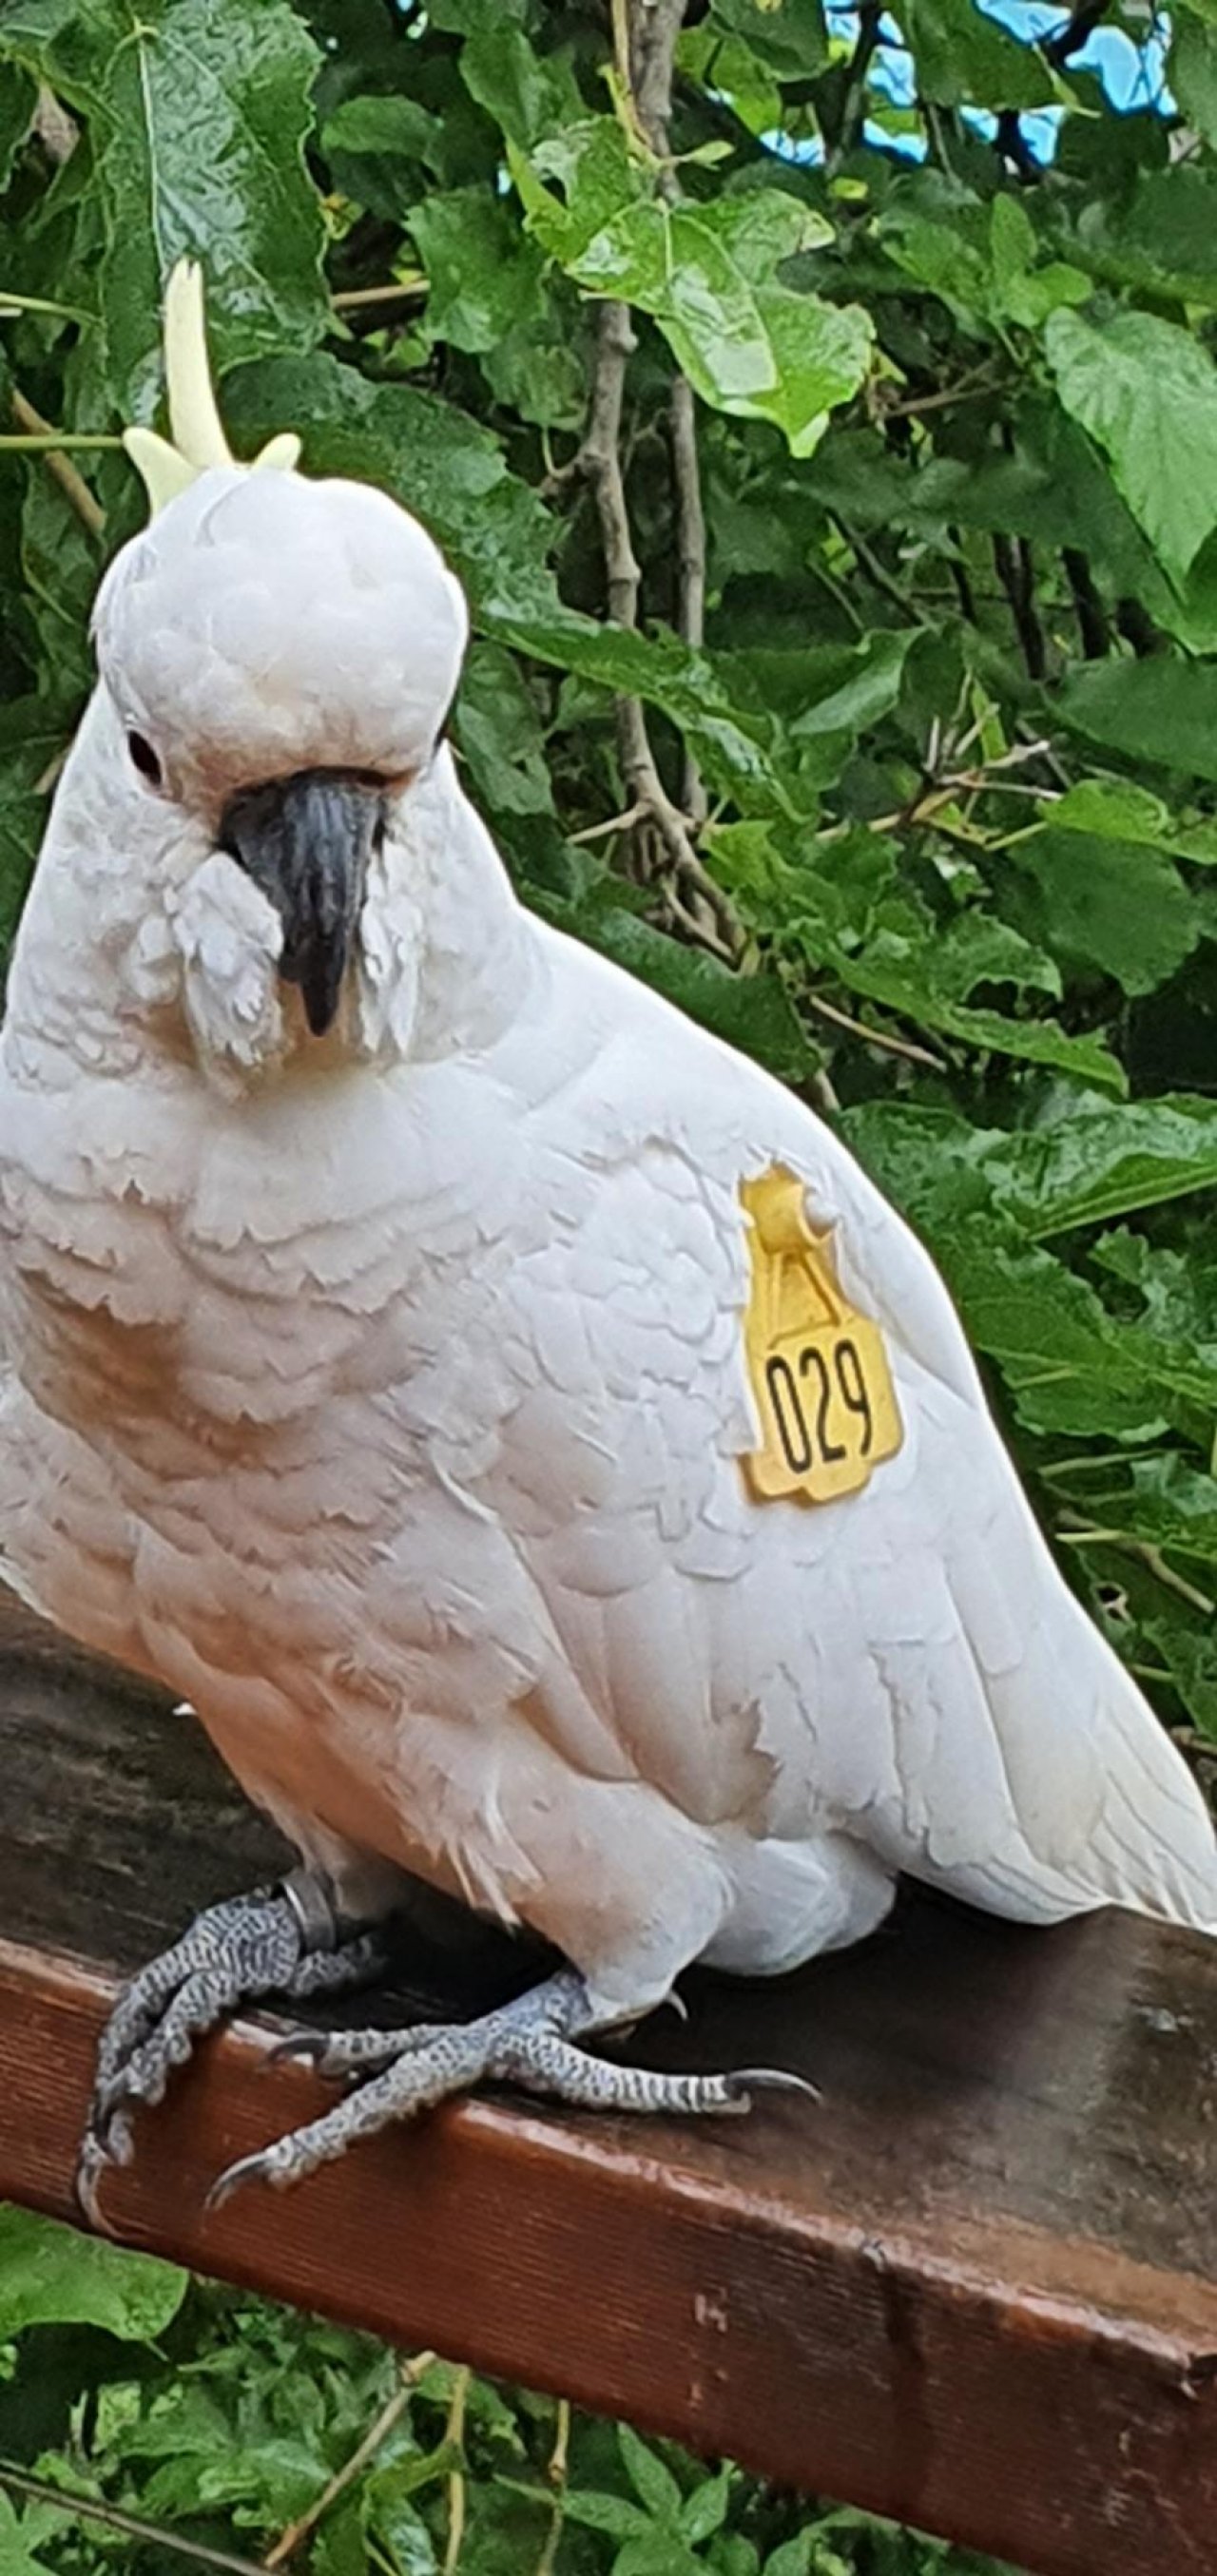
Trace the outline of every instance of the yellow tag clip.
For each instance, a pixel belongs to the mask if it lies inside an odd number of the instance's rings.
[[[876,1464],[898,1452],[904,1434],[880,1327],[850,1306],[837,1279],[830,1248],[830,1229],[819,1236],[807,1219],[805,1185],[785,1167],[775,1166],[758,1180],[741,1183],[741,1200],[750,1220],[751,1285],[744,1325],[750,1375],[762,1427],[761,1446],[743,1461],[753,1492],[763,1498],[795,1494],[816,1503],[861,1490]]]

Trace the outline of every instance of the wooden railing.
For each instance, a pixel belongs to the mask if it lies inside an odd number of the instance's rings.
[[[768,1987],[691,1980],[691,2022],[662,2015],[641,2036],[655,2064],[787,2064],[815,2078],[822,2102],[768,2098],[748,2119],[684,2125],[576,2118],[480,2099],[371,2144],[290,2196],[251,2191],[208,2218],[203,2195],[220,2167],[315,2109],[321,2088],[300,2066],[266,2063],[272,2024],[244,2023],[209,2048],[163,2109],[142,2119],[135,2165],[107,2185],[106,2208],[121,2236],[218,2275],[680,2436],[696,2449],[963,2540],[1048,2576],[1212,2576],[1217,2566],[1217,1943],[1114,1915],[1034,1934],[917,1897],[870,1943]],[[72,2218],[72,2170],[96,2037],[120,1971],[159,1948],[199,1905],[272,1872],[280,1856],[187,1719],[5,1605],[0,1620],[0,2194]],[[471,2010],[520,1980],[520,1962],[494,1951],[411,1959],[401,2009]]]

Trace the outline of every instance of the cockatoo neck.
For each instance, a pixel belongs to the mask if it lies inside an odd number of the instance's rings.
[[[96,1072],[129,1075],[162,1067],[170,1079],[191,1067],[229,1096],[271,1081],[316,1077],[334,1064],[419,1061],[484,1052],[510,1028],[539,970],[539,945],[485,829],[460,788],[450,752],[442,748],[424,777],[391,801],[384,840],[369,866],[357,948],[334,1026],[322,1040],[310,1035],[298,993],[279,976],[282,927],[274,908],[203,823],[134,782],[115,713],[100,690],[91,703],[64,772],[16,946],[8,989],[4,1050],[26,1060],[67,1059]]]

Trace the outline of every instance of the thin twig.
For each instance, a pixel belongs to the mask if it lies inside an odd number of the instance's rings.
[[[883,398],[881,388],[876,389],[875,408],[884,421],[919,417],[927,413],[1010,391],[1010,386],[990,378],[977,382],[963,382],[955,388],[943,388],[936,392],[904,401],[889,402]]]
[[[858,141],[864,127],[866,107],[865,95],[871,63],[880,42],[883,12],[882,0],[861,0],[858,15],[858,30],[853,53],[840,92],[840,112],[826,161],[827,175],[832,178]]]
[[[193,2541],[114,2507],[78,2495],[6,2466],[0,2468],[0,2485],[35,2502],[52,2505],[69,2519],[76,2517],[106,2527],[145,2544],[155,2544],[197,2564],[224,2571],[224,2576],[263,2576],[263,2569],[253,2560]]]
[[[1066,546],[1062,551],[1062,563],[1072,594],[1084,656],[1092,660],[1105,658],[1110,646],[1110,634],[1105,607],[1085,553],[1080,549]]]
[[[79,450],[120,450],[123,442],[116,435],[61,432],[52,430],[47,434],[0,434],[0,452],[39,454],[48,454]]]
[[[1161,1584],[1173,1591],[1202,1616],[1210,1618],[1217,1614],[1217,1603],[1175,1571],[1166,1561],[1160,1548],[1154,1543],[1123,1529],[1086,1528],[1061,1529],[1058,1534],[1065,1543],[1082,1548],[1099,1545],[1110,1546],[1120,1552],[1138,1557]]]
[[[670,162],[668,129],[671,113],[672,84],[675,49],[686,12],[687,0],[629,0],[630,39],[629,72],[640,126],[650,150],[665,164]]]
[[[6,318],[14,314],[27,313],[41,317],[72,321],[86,327],[95,328],[97,317],[81,308],[0,287],[0,318]]]
[[[391,303],[425,297],[429,290],[429,281],[422,273],[398,281],[373,287],[333,292],[331,298],[332,307],[338,312],[354,311]]]
[[[105,513],[71,461],[54,447],[45,450],[48,470],[91,535],[101,537],[105,527]],[[24,431],[42,438],[55,437],[49,425],[20,391],[14,388],[11,394],[12,414],[21,424]]]
[[[877,1030],[855,1018],[817,993],[809,990],[803,997],[809,1006],[822,1017],[876,1048],[927,1068],[946,1073],[950,1069],[945,1061],[917,1043],[901,1039]]]
[[[463,2544],[466,2515],[466,2484],[463,2466],[458,2463],[448,2478],[448,2530],[442,2576],[456,2576]],[[457,2369],[447,2416],[445,2440],[457,2451],[463,2443],[468,2394],[472,2373],[468,2365]]]
[[[727,897],[707,872],[693,845],[693,832],[705,813],[704,791],[696,763],[686,747],[683,785],[689,820],[669,797],[659,773],[641,700],[626,694],[616,700],[619,752],[625,781],[661,849],[674,914],[684,930],[722,960],[733,963],[743,945],[743,931]],[[622,412],[626,371],[635,343],[628,304],[611,299],[601,307],[589,419],[578,462],[596,501],[605,561],[608,615],[616,625],[637,629],[641,572],[634,552],[622,463]],[[677,194],[668,138],[675,45],[685,13],[685,0],[615,0],[612,12],[617,79],[632,101],[631,117],[661,168],[660,190],[671,203]],[[705,531],[699,480],[693,394],[683,378],[676,378],[672,404],[673,463],[677,510],[680,631],[688,643],[700,643],[704,616]]]
[[[922,612],[912,597],[904,592],[878,555],[861,535],[831,510],[828,515],[869,580],[900,612],[902,621],[907,623],[910,617],[923,627],[932,623]]]
[[[647,809],[639,804],[633,804],[623,812],[568,836],[572,846],[585,846],[612,835],[626,832],[639,822],[645,819]]]
[[[1024,538],[1013,539],[1000,531],[991,538],[994,565],[1006,595],[1029,679],[1040,680],[1045,676],[1047,661],[1046,643],[1035,597],[1033,562],[1029,545]]]
[[[283,2567],[343,2493],[353,2484],[392,2431],[406,2409],[419,2382],[435,2363],[437,2356],[429,2350],[400,2365],[399,2385],[354,2451],[303,2515],[286,2527],[261,2564],[266,2571]]]
[[[683,640],[694,649],[700,649],[704,640],[707,541],[698,452],[695,398],[687,378],[681,373],[674,379],[671,403],[672,464],[676,507],[677,591],[677,628]],[[699,766],[691,749],[686,743],[682,785],[683,804],[696,825],[706,817],[707,801]]]
[[[551,2519],[535,2576],[552,2576],[564,2524],[571,2417],[571,2406],[569,2400],[561,2399],[557,2404],[555,2440],[548,2467],[547,2474],[554,2493]]]
[[[622,408],[626,370],[635,342],[627,304],[608,298],[600,306],[591,406],[579,460],[596,504],[605,563],[607,607],[611,622],[630,631],[637,628],[640,573],[634,550],[621,458]],[[743,944],[743,933],[728,900],[697,858],[688,823],[665,789],[656,764],[642,702],[627,693],[616,700],[619,757],[632,804],[653,825],[669,871],[696,897],[698,909],[685,912],[684,926],[698,931],[700,910],[714,954],[736,956]]]
[[[629,16],[625,0],[615,0],[614,30],[620,16],[628,21],[624,70],[636,87],[636,114],[644,139],[660,166],[659,192],[670,205],[678,202],[679,190],[671,153],[670,128],[675,47],[686,11],[686,0],[647,0]],[[695,650],[703,645],[707,546],[698,449],[695,398],[689,380],[680,372],[673,381],[670,411],[677,567],[677,632]],[[685,743],[681,800],[695,826],[706,817],[707,801],[696,757]],[[618,39],[619,71],[622,67],[621,46]]]

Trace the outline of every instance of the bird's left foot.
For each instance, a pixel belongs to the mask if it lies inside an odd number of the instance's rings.
[[[100,2042],[93,2095],[77,2168],[76,2197],[93,2227],[106,2232],[98,2194],[108,2170],[131,2161],[133,2116],[138,2106],[159,2104],[175,2071],[186,2064],[198,2041],[240,2006],[276,1997],[297,2001],[333,1994],[372,1979],[384,1963],[384,1941],[376,1931],[342,1941],[326,1898],[308,1872],[301,1870],[280,1885],[214,1905],[198,1917],[182,1938],[128,1982],[118,2000]]]
[[[277,2053],[310,2058],[324,2074],[351,2078],[357,2086],[336,2109],[226,2169],[209,2194],[209,2206],[218,2206],[246,2181],[258,2179],[282,2188],[301,2181],[357,2141],[487,2081],[501,2081],[579,2108],[607,2111],[681,2114],[736,2113],[749,2110],[752,2091],[767,2088],[818,2096],[802,2078],[775,2070],[750,2069],[722,2075],[668,2075],[592,2056],[574,2043],[597,2025],[582,1977],[565,1970],[514,2001],[468,2024],[299,2036]]]

